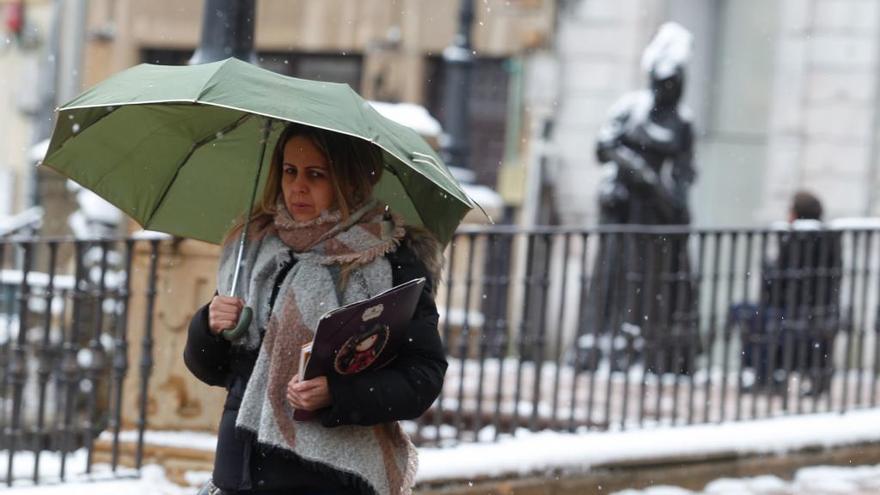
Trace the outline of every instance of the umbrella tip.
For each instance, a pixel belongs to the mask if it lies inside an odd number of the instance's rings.
[[[491,225],[496,225],[496,223],[491,215],[476,201],[471,198],[471,200],[480,210],[486,217],[489,221]]]

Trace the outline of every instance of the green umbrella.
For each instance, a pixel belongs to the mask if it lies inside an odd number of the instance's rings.
[[[244,212],[250,210],[268,171],[269,154],[286,122],[300,123],[357,137],[373,143],[383,151],[385,171],[373,194],[403,216],[409,224],[427,227],[445,245],[463,217],[474,205],[431,147],[414,131],[380,115],[348,85],[290,78],[232,58],[220,62],[191,66],[138,65],[114,75],[61,107],[43,164],[87,188],[121,209],[146,229],[217,243]]]

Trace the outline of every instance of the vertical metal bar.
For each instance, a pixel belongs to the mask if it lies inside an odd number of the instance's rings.
[[[759,357],[766,357],[766,363],[758,362],[763,365],[763,377],[766,387],[765,393],[768,406],[768,415],[773,414],[773,405],[774,397],[777,391],[776,376],[776,358],[781,339],[784,333],[781,308],[782,290],[786,275],[782,269],[778,266],[779,260],[785,247],[782,242],[782,232],[777,231],[775,236],[777,249],[777,258],[772,267],[768,266],[768,284],[770,284],[769,303],[763,309],[759,322],[761,337],[767,339],[766,354]]]
[[[702,285],[705,267],[705,234],[702,232],[697,232],[697,261],[693,275],[693,292],[690,305],[694,313],[690,315],[691,335],[692,339],[695,339],[690,348],[690,354],[689,358],[690,362],[696,364],[697,360],[696,346],[701,340],[700,324],[702,311],[700,305],[700,300],[702,292]],[[694,425],[695,409],[696,372],[691,374],[688,402],[688,412],[687,425]],[[710,370],[706,370],[708,380]]]
[[[713,236],[713,249],[712,266],[710,284],[711,282],[709,308],[709,328],[707,340],[707,350],[708,354],[707,365],[707,379],[704,392],[706,398],[704,406],[704,422],[710,422],[710,407],[713,403],[713,399],[712,380],[714,372],[714,366],[715,344],[718,333],[718,298],[720,274],[721,232],[716,232]],[[719,413],[719,421],[723,420],[723,413]]]
[[[68,326],[68,308],[71,291],[63,288],[60,292],[62,306],[60,316],[61,353],[59,363],[59,372],[55,374],[56,388],[59,392],[60,399],[56,403],[56,420],[57,426],[56,437],[60,454],[59,473],[60,480],[64,480],[65,474],[65,464],[64,460],[65,452],[68,448],[69,424],[69,417],[67,410],[68,397],[70,386],[70,381],[75,380],[76,368],[71,372],[69,368],[70,359],[69,352],[70,330]]]
[[[828,347],[814,345],[811,353],[812,357],[811,375],[819,379],[822,386],[828,385],[827,395],[831,393],[831,380],[833,376],[833,365],[833,356],[832,352],[834,339],[840,327],[840,288],[834,286],[831,279],[835,264],[841,261],[839,246],[834,246],[839,239],[837,232],[828,230],[823,233],[819,249],[819,268],[817,272],[816,291],[819,307],[819,311],[816,316],[818,320],[818,328],[815,333],[817,342],[828,343]],[[818,412],[820,394],[814,394],[812,412]]]
[[[590,363],[588,367],[590,375],[588,387],[586,417],[585,421],[588,429],[593,427],[592,423],[596,375],[599,368],[599,332],[604,330],[603,326],[607,295],[604,280],[606,271],[602,267],[603,261],[608,258],[608,239],[615,234],[599,232],[597,236],[597,258],[593,265],[594,269],[590,294],[595,294],[595,317],[593,322],[592,336],[593,356],[588,356]]]
[[[456,439],[461,440],[464,427],[464,386],[467,376],[467,363],[469,358],[468,353],[470,346],[470,305],[473,282],[473,264],[475,248],[475,234],[468,232],[467,237],[468,242],[467,265],[465,277],[465,292],[463,306],[463,322],[459,333],[458,352],[461,369],[457,398],[458,400],[457,409],[454,422],[456,433]],[[481,400],[480,396],[475,398],[477,401]]]
[[[790,378],[792,374],[793,366],[794,339],[797,331],[797,288],[796,284],[800,275],[801,256],[803,248],[803,232],[793,231],[790,235],[789,251],[790,255],[789,261],[784,268],[783,279],[785,281],[786,299],[782,322],[783,336],[783,355],[782,374],[784,378],[782,390],[783,396],[783,408],[786,413],[792,412],[789,406],[790,396]]]
[[[13,324],[13,316],[16,312],[16,291],[11,289],[11,283],[9,288],[5,287],[0,295],[0,313],[6,314],[4,329],[5,345],[0,346],[0,361],[3,365],[2,372],[0,376],[0,395],[11,398],[11,378],[13,359],[11,355],[13,336],[12,332]],[[11,432],[11,418],[12,408],[7,399],[0,409],[0,441],[4,447],[9,444]],[[14,259],[15,244],[0,239],[0,274],[4,270],[7,247],[11,253],[10,257]],[[13,480],[8,476],[5,481],[10,487]],[[13,457],[9,450],[9,460]]]
[[[626,365],[623,371],[623,379],[622,398],[620,421],[621,429],[625,429],[628,405],[629,385],[629,376],[632,365],[635,360],[634,350],[628,344],[623,351],[627,354],[625,361]],[[641,280],[628,280],[625,301],[625,307],[629,310],[633,310],[636,302],[635,298],[639,290],[644,290],[647,270],[647,267],[642,273]],[[641,257],[641,243],[638,242],[638,234],[629,233],[626,236],[627,251],[631,251],[637,260]],[[611,355],[610,362],[614,362],[614,352],[616,339],[612,338]],[[613,373],[609,372],[609,391],[612,389],[613,383],[612,379]],[[644,319],[636,325],[640,329],[644,327]],[[630,338],[623,336],[629,342],[634,342],[636,337],[634,336]],[[611,401],[606,402],[606,413],[607,411]],[[644,267],[644,263],[636,262],[636,267],[640,264]],[[619,329],[621,324],[614,326]]]
[[[680,378],[683,368],[681,360],[682,333],[681,320],[681,299],[683,299],[681,276],[681,265],[675,265],[681,262],[681,253],[678,243],[678,235],[669,235],[669,241],[671,266],[668,274],[670,298],[668,303],[670,314],[669,320],[670,351],[669,362],[673,378],[672,405],[670,424],[676,425],[678,416]]]
[[[667,359],[671,360],[672,356],[666,357],[666,346],[675,340],[670,337],[671,329],[671,318],[673,311],[671,307],[671,286],[674,282],[674,277],[669,276],[672,272],[672,259],[673,255],[669,237],[661,234],[658,239],[660,247],[661,267],[658,277],[660,296],[660,301],[658,317],[659,321],[655,353],[657,366],[654,371],[657,375],[658,383],[658,392],[656,397],[655,406],[658,416],[658,422],[662,421],[662,400],[666,390],[663,382],[664,374],[668,372],[667,365],[673,363],[668,363]],[[677,372],[673,375],[677,380]]]
[[[745,255],[742,294],[741,298],[743,302],[748,301],[748,293],[750,277],[752,242],[753,234],[750,230],[745,233]],[[736,421],[742,420],[743,390],[743,378],[744,366],[738,365],[737,387],[736,410]],[[740,338],[740,356],[742,356],[744,351],[743,347],[745,344],[742,338]],[[754,403],[756,397],[752,396],[752,402]]]
[[[532,410],[529,422],[529,429],[536,432],[538,428],[537,424],[539,407],[541,400],[541,387],[546,344],[546,318],[549,287],[550,254],[552,249],[552,238],[548,233],[541,236],[544,249],[542,250],[543,260],[539,286],[540,292],[540,305],[535,336],[533,360],[534,380],[532,394]]]
[[[630,344],[635,342],[638,336],[634,334],[630,336],[623,335],[626,346],[622,351],[627,354],[623,361],[627,364],[623,372],[623,386],[620,411],[620,429],[626,429],[626,419],[629,406],[629,375],[636,358],[634,349]],[[627,275],[625,286],[626,288],[625,306],[628,311],[632,311],[633,318],[637,318],[645,313],[635,311],[636,303],[636,296],[639,292],[639,288],[644,286],[646,270],[643,270],[641,274]],[[624,243],[627,251],[631,252],[636,266],[640,265],[644,266],[644,262],[641,258],[643,245],[639,241],[638,234],[628,233]],[[643,330],[645,323],[644,318],[640,318],[640,321],[631,322],[633,328],[638,328],[642,338],[644,338]],[[612,339],[611,349],[617,347]],[[623,322],[615,326],[620,329]],[[609,387],[612,383],[609,379]],[[613,375],[609,373],[609,378]]]
[[[38,380],[39,386],[37,422],[36,429],[38,442],[34,454],[34,465],[33,480],[35,484],[39,482],[40,459],[42,451],[47,444],[48,432],[45,427],[46,392],[52,369],[52,355],[50,339],[53,315],[52,310],[54,295],[54,287],[57,259],[58,245],[57,241],[49,241],[47,245],[49,250],[48,267],[48,279],[45,291],[46,306],[43,317],[43,338],[39,347],[38,362]]]
[[[856,295],[856,282],[857,274],[856,267],[858,236],[858,231],[851,231],[851,257],[849,293],[850,301],[847,309],[848,313],[847,322],[845,329],[846,341],[846,346],[844,358],[844,367],[842,395],[840,405],[840,412],[844,412],[847,410],[849,395],[849,377],[852,366],[853,342]]]
[[[612,313],[612,322],[609,334],[608,359],[608,372],[605,393],[604,414],[605,428],[609,429],[612,424],[611,408],[614,395],[614,380],[615,360],[617,356],[615,345],[620,334],[621,327],[624,322],[623,312],[615,306],[621,302],[615,300]],[[614,257],[621,256],[623,258],[617,258],[618,262],[612,265],[612,287],[616,289],[616,283],[619,279],[618,270],[624,270],[624,291],[628,292],[632,290],[632,283],[640,276],[627,271],[628,267],[638,266],[632,258],[632,234],[628,232],[621,235],[615,235],[615,237],[622,237],[623,245],[622,253],[614,253]],[[613,301],[618,292],[614,290],[609,290],[609,299]]]
[[[479,373],[477,383],[476,404],[474,415],[474,424],[475,440],[479,440],[479,433],[482,427],[482,407],[483,403],[486,357],[488,353],[490,344],[494,344],[497,327],[495,315],[497,305],[496,286],[497,258],[495,251],[497,244],[496,234],[491,233],[483,236],[485,243],[482,282],[483,289],[481,309],[483,317],[478,347]]]
[[[675,303],[672,309],[672,318],[671,318],[673,341],[672,361],[674,381],[673,386],[673,405],[671,423],[676,424],[678,420],[678,410],[681,374],[686,374],[693,384],[694,363],[689,361],[691,353],[685,356],[686,349],[682,349],[683,344],[688,350],[693,346],[693,342],[688,314],[691,301],[686,299],[692,296],[692,288],[688,286],[690,282],[690,261],[688,253],[688,234],[675,234],[670,237],[672,252],[671,256],[675,256],[677,265],[670,271],[674,277],[671,282],[675,297]]]
[[[720,404],[721,412],[720,420],[723,422],[727,415],[727,393],[729,374],[729,369],[730,349],[732,337],[732,327],[729,323],[725,325],[722,346],[722,374]],[[729,258],[727,288],[727,302],[724,307],[727,312],[732,305],[735,284],[736,262],[737,255],[738,237],[736,232],[731,232],[729,236],[730,241],[729,246]]]
[[[858,336],[857,375],[857,403],[860,407],[865,405],[865,399],[863,391],[864,383],[864,359],[866,335],[866,329],[868,321],[869,289],[870,273],[870,266],[872,246],[872,236],[869,231],[862,232],[864,248],[863,266],[861,270],[862,275],[861,315],[860,323],[856,328],[856,332]]]
[[[754,374],[752,386],[752,403],[751,418],[758,418],[758,409],[759,397],[757,383],[759,370],[755,366],[755,361],[762,351],[762,345],[767,348],[767,342],[759,339],[766,339],[765,329],[766,313],[766,280],[767,274],[763,272],[766,269],[768,261],[767,253],[768,245],[768,233],[765,231],[760,234],[760,249],[758,273],[759,281],[758,308],[755,317],[758,318],[757,325],[759,335],[754,335],[750,328],[747,330],[749,334],[746,339],[742,339],[745,345],[749,346],[753,362],[753,374]],[[770,404],[769,399],[767,402],[767,411],[769,416]]]
[[[659,364],[656,359],[656,355],[651,346],[657,341],[654,313],[654,304],[656,303],[657,295],[655,288],[658,281],[657,272],[654,268],[657,263],[657,252],[659,244],[655,236],[648,234],[640,234],[639,243],[645,247],[645,257],[644,264],[646,268],[642,286],[642,315],[644,315],[642,329],[642,374],[639,386],[639,427],[645,426],[645,404],[647,400],[648,376],[652,365],[648,360],[653,359],[653,366],[657,368]],[[657,379],[657,393],[660,393],[660,381]],[[656,414],[656,420],[660,421],[660,414]]]
[[[588,253],[589,234],[586,232],[581,233],[581,243],[582,247],[581,256],[581,267],[579,279],[579,299],[580,303],[577,309],[577,328],[574,334],[574,338],[573,347],[575,355],[572,368],[572,381],[570,395],[570,411],[568,431],[575,432],[575,425],[576,407],[578,403],[577,396],[579,372],[580,363],[583,362],[580,338],[585,334],[586,306],[588,303],[588,293],[589,283],[587,265],[589,260]]]
[[[139,415],[137,423],[138,433],[135,464],[137,470],[141,469],[143,460],[144,436],[147,423],[147,395],[149,380],[153,365],[153,333],[154,313],[156,294],[156,284],[159,253],[159,240],[150,240],[150,257],[148,289],[146,295],[147,300],[145,320],[145,329],[142,343],[140,369],[140,380]]]
[[[8,398],[12,396],[11,387],[11,378],[13,359],[11,355],[12,347],[11,343],[14,339],[13,331],[14,317],[16,313],[16,302],[17,290],[10,281],[10,286],[4,288],[0,300],[0,307],[5,315],[4,336],[6,341],[5,345],[0,346],[0,360],[3,364],[2,375],[0,379],[0,394]],[[8,399],[0,409],[0,442],[5,446],[9,444],[12,407]],[[16,243],[0,241],[0,271],[5,265],[7,247],[10,253],[9,258],[15,259]],[[6,482],[11,483],[11,479],[7,477]]]
[[[877,389],[878,375],[880,375],[880,257],[878,257],[878,271],[873,274],[878,283],[877,287],[875,303],[876,307],[874,319],[874,337],[873,360],[873,369],[871,385],[870,405],[871,409],[877,406]],[[873,231],[871,236],[876,236],[879,231]],[[831,352],[829,347],[829,353]]]
[[[109,427],[113,435],[111,458],[111,468],[115,473],[119,464],[119,451],[120,443],[119,438],[121,426],[123,382],[129,366],[128,351],[127,328],[131,290],[132,264],[134,249],[134,240],[128,238],[125,242],[124,284],[117,294],[117,306],[113,309],[117,317],[115,324],[114,347],[112,365],[112,386],[111,397],[112,403]]]
[[[507,304],[501,304],[508,299],[510,292],[502,289],[507,289],[511,279],[510,270],[510,260],[514,235],[505,235],[501,250],[499,254],[499,265],[503,270],[499,269],[498,289],[499,315],[505,318],[497,320],[496,327],[498,342],[498,374],[496,383],[495,402],[495,409],[493,417],[493,424],[495,432],[494,440],[497,440],[501,429],[500,419],[503,400],[503,387],[505,371],[505,362],[508,355],[509,335],[506,318],[507,312]]]
[[[449,247],[449,257],[447,262],[446,293],[446,297],[443,336],[444,355],[450,355],[451,346],[450,341],[451,328],[450,317],[451,313],[454,284],[454,268],[456,245],[456,240],[462,236],[455,235]],[[442,386],[436,402],[437,408],[434,416],[435,442],[440,443],[441,439],[441,427],[443,423],[444,409],[443,410],[444,390]],[[459,374],[464,374],[463,363],[460,364]]]
[[[12,407],[10,427],[7,436],[8,446],[7,485],[12,486],[14,461],[16,451],[23,439],[22,414],[23,389],[27,378],[27,360],[26,351],[28,324],[30,288],[27,281],[32,261],[33,242],[21,242],[21,247],[23,251],[23,260],[18,298],[18,329],[16,337],[12,342],[8,369],[10,382],[12,386]]]
[[[639,397],[639,412],[638,423],[640,427],[644,426],[645,414],[645,406],[647,398],[647,384],[649,371],[652,366],[656,367],[657,363],[651,361],[655,356],[651,351],[653,343],[657,341],[657,331],[655,324],[657,319],[653,317],[655,313],[654,306],[656,302],[656,292],[655,288],[658,281],[656,266],[657,262],[657,254],[660,244],[654,236],[642,233],[639,240],[640,245],[646,246],[645,271],[642,287],[642,314],[649,316],[643,323],[643,332],[642,367]],[[661,394],[661,381],[658,377],[656,381],[656,393]],[[660,417],[659,410],[656,410],[656,419],[659,423]],[[660,376],[655,373],[655,377]]]
[[[72,451],[74,446],[72,441],[73,437],[74,403],[80,378],[80,369],[77,361],[77,357],[81,326],[82,314],[82,305],[85,298],[84,289],[86,273],[83,264],[84,241],[76,241],[74,245],[75,255],[75,278],[71,296],[73,305],[70,335],[63,347],[64,356],[62,366],[63,379],[65,386],[64,417],[62,430],[63,442],[61,457],[61,479],[65,479],[66,469],[66,457],[68,452]]]
[[[805,234],[803,240],[803,261],[800,266],[800,274],[798,278],[800,285],[799,302],[795,322],[797,326],[797,346],[796,350],[797,360],[795,367],[798,373],[799,389],[795,401],[795,414],[801,414],[803,398],[803,385],[805,377],[811,377],[808,373],[808,354],[813,347],[812,342],[816,318],[815,310],[819,302],[818,299],[811,299],[811,295],[815,292],[813,288],[813,282],[816,278],[817,264],[822,262],[816,259],[816,242],[820,242],[823,236],[820,231],[816,236],[811,232]],[[817,387],[814,379],[810,378],[810,387]]]
[[[522,306],[521,319],[519,323],[519,332],[517,336],[518,350],[518,360],[511,422],[511,431],[515,432],[519,421],[519,402],[521,393],[523,366],[526,354],[526,350],[530,342],[528,336],[529,328],[528,319],[530,315],[528,311],[530,298],[532,290],[532,276],[535,238],[535,234],[526,234],[528,238],[527,242],[526,263],[526,269],[523,277],[524,291],[524,295]]]
[[[816,341],[819,345],[813,345],[811,351],[812,364],[811,369],[811,374],[814,379],[818,378],[823,386],[827,384],[830,388],[826,392],[830,394],[831,379],[833,375],[829,376],[830,366],[826,365],[833,361],[832,348],[832,343],[840,324],[840,313],[839,309],[840,297],[839,290],[835,290],[830,282],[835,258],[839,261],[839,249],[832,249],[832,244],[837,237],[837,233],[832,231],[825,231],[820,240],[820,246],[815,297],[818,309],[815,318],[817,324],[813,334]],[[814,394],[812,398],[812,412],[817,413],[820,394]],[[827,349],[821,344],[828,343]]]
[[[11,317],[13,310],[14,302],[10,303],[7,300],[6,288],[4,286],[0,292],[0,314],[6,314],[5,335],[7,341],[11,341],[11,335],[8,334],[11,327]],[[0,374],[0,394],[8,395],[7,388],[8,371],[9,360],[7,355],[8,347],[4,348],[0,345],[0,362],[3,362],[2,374]],[[6,417],[8,407],[0,407],[0,441],[5,445],[6,424],[8,426],[8,420]],[[11,247],[9,243],[0,239],[0,274],[4,270],[5,258],[7,247]]]
[[[562,340],[565,324],[564,316],[565,316],[567,292],[567,272],[565,268],[568,264],[570,249],[570,240],[571,234],[567,233],[563,235],[563,255],[561,265],[559,272],[561,277],[560,302],[559,303],[557,324],[555,329],[556,335],[555,347],[556,357],[555,363],[556,367],[553,390],[551,420],[554,429],[560,429],[557,425],[557,417],[559,397],[561,369],[564,365],[563,340]],[[576,375],[572,373],[572,379],[574,379]]]
[[[830,250],[828,283],[830,295],[830,300],[833,304],[831,308],[834,312],[835,320],[834,333],[830,338],[830,344],[836,343],[837,337],[841,330],[845,331],[845,325],[849,324],[845,320],[842,294],[844,281],[843,277],[844,243],[844,232],[834,234],[830,240]],[[825,411],[832,411],[835,393],[833,384],[836,371],[833,352],[829,349],[829,362],[827,379],[829,383],[828,392],[825,396]]]
[[[94,452],[94,438],[100,432],[97,423],[97,401],[101,370],[104,366],[104,353],[101,342],[103,331],[103,301],[106,294],[106,281],[108,241],[104,240],[97,243],[101,250],[101,255],[99,269],[99,277],[97,291],[92,291],[91,301],[94,314],[95,327],[88,344],[89,350],[89,357],[86,368],[86,381],[89,385],[86,410],[86,417],[84,429],[84,443],[87,452],[86,465],[86,473],[91,474]]]

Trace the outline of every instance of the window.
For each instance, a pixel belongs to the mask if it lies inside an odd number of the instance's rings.
[[[509,78],[504,59],[477,58],[474,62],[471,78],[471,87],[468,99],[470,115],[470,165],[475,174],[477,183],[496,188],[498,170],[503,159],[507,112],[508,82]],[[442,57],[434,56],[429,58],[426,65],[426,107],[442,124],[444,120],[443,98],[445,77],[445,67]]]

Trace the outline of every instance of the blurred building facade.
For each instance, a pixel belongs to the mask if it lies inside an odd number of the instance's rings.
[[[600,171],[592,152],[595,136],[610,106],[625,92],[645,87],[647,77],[639,68],[640,55],[659,25],[668,20],[679,22],[694,34],[694,54],[688,73],[685,101],[692,109],[698,135],[696,163],[699,175],[690,200],[697,225],[761,225],[784,218],[790,196],[798,188],[814,189],[826,203],[828,217],[880,216],[877,194],[878,185],[880,124],[880,73],[878,63],[880,44],[880,3],[867,0],[781,0],[773,3],[760,0],[621,0],[567,0],[558,2],[558,23],[551,52],[534,58],[526,92],[532,115],[552,121],[553,134],[540,148],[547,157],[542,175],[551,199],[543,198],[561,224],[592,225],[597,222],[596,191]]]
[[[28,190],[29,178],[29,145],[34,141],[33,122],[40,108],[39,94],[36,90],[40,76],[40,64],[51,27],[51,5],[45,3],[25,9],[20,4],[0,0],[0,94],[4,102],[0,106],[0,134],[3,138],[0,142],[0,217],[8,216],[29,206]]]
[[[428,2],[421,0],[262,0],[257,2],[256,47],[259,65],[286,75],[347,83],[367,98],[372,100],[421,104],[442,121],[443,49],[449,45],[456,29],[458,1]],[[508,59],[547,43],[554,24],[554,2],[545,0],[479,1],[474,26],[475,69],[471,96],[473,148],[479,151],[474,167],[478,182],[495,187],[499,162],[504,159],[505,122],[509,120],[507,98],[511,75]],[[202,0],[137,2],[129,0],[95,0],[90,3],[89,32],[111,32],[109,36],[89,39],[86,55],[86,85],[94,83],[119,70],[141,62],[172,64],[186,64],[198,41],[203,5]]]
[[[557,223],[587,227],[597,222],[596,189],[600,172],[592,151],[597,129],[618,96],[645,85],[646,77],[639,68],[640,54],[660,24],[674,19],[694,33],[694,56],[689,68],[686,95],[698,132],[697,163],[700,174],[691,198],[696,225],[758,225],[782,218],[789,195],[800,186],[818,191],[827,204],[829,216],[873,216],[880,213],[878,158],[880,143],[878,52],[880,45],[880,4],[870,0],[618,0],[476,0],[474,84],[470,95],[473,163],[477,182],[498,189],[514,209],[521,207],[523,223]],[[46,135],[44,106],[48,94],[56,105],[112,73],[140,62],[186,63],[198,40],[202,0],[91,0],[0,0],[0,90],[9,104],[0,106],[0,216],[23,210],[33,202],[32,196],[58,210],[73,207],[60,182],[44,176],[40,195],[32,194],[31,147]],[[256,43],[262,65],[289,75],[347,82],[372,100],[419,103],[442,121],[443,53],[456,28],[457,1],[391,0],[260,0],[257,9]],[[49,231],[63,232],[63,221]]]

